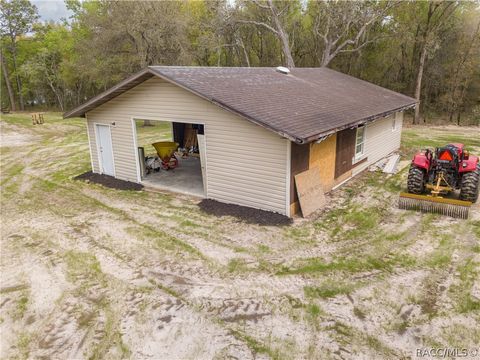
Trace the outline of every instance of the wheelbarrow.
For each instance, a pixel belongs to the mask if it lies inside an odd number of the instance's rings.
[[[175,156],[175,152],[179,146],[179,144],[175,142],[157,142],[152,144],[161,160],[162,164],[162,168],[165,170],[173,169],[178,166],[178,160]]]

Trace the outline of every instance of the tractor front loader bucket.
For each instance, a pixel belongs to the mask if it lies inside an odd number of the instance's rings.
[[[399,200],[399,208],[401,209],[418,211],[430,213],[435,213],[457,218],[468,219],[469,210],[472,204],[471,202],[434,196],[413,194],[409,193],[400,193]]]

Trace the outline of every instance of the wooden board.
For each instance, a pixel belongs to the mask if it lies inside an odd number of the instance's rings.
[[[316,166],[320,167],[320,173],[322,185],[325,192],[329,191],[334,187],[336,152],[336,134],[334,134],[319,143],[310,143],[310,155],[309,168],[312,168]]]
[[[322,208],[326,202],[320,176],[320,170],[317,166],[312,168],[295,176],[295,183],[298,196],[303,217],[309,216],[312,213]]]
[[[395,174],[398,163],[400,159],[400,155],[396,154],[388,158],[388,160],[383,170],[384,173],[393,174]]]

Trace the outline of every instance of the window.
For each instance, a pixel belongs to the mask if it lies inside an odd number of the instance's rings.
[[[365,126],[362,126],[357,128],[356,136],[355,151],[355,159],[358,159],[362,157],[364,153],[365,133]]]
[[[397,127],[396,119],[394,116],[392,119],[392,131],[396,131]]]

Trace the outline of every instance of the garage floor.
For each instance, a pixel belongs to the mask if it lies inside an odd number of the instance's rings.
[[[142,182],[145,187],[148,187],[175,192],[202,197],[204,197],[204,192],[201,168],[200,159],[196,157],[190,156],[184,159],[178,156],[179,164],[177,168],[166,171],[167,170],[162,170],[146,175]]]

